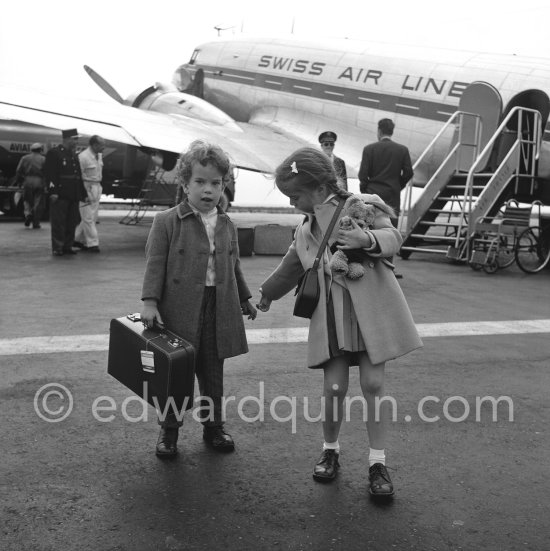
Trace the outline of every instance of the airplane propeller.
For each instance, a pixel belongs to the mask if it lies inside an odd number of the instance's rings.
[[[84,69],[92,79],[106,94],[119,103],[126,106],[153,111],[203,120],[241,132],[242,130],[231,117],[223,111],[204,100],[204,70],[199,68],[194,76],[182,66],[177,72],[177,83],[171,84],[157,83],[133,94],[124,99],[120,95],[109,83],[94,70],[85,64]]]
[[[84,68],[87,73],[98,86],[108,95],[113,99],[119,103],[124,104],[124,100],[116,90],[102,77],[95,71],[90,67],[84,64]]]

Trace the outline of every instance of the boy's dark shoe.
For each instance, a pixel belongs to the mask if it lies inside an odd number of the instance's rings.
[[[93,253],[99,253],[100,251],[99,247],[97,246],[91,246],[86,248],[87,251]]]
[[[380,463],[376,463],[369,468],[369,480],[370,482],[369,493],[374,496],[380,496],[385,497],[392,496],[394,493],[393,485],[386,467]]]
[[[73,244],[73,246],[78,248],[81,249],[87,249],[87,246],[82,243],[78,241],[74,241]]]
[[[32,220],[32,216],[26,216],[25,219],[24,223],[25,227],[29,227],[31,224]]]
[[[156,456],[164,458],[174,457],[177,453],[178,427],[172,428],[167,428],[161,427],[161,428],[156,447]]]
[[[67,255],[76,255],[77,253],[77,251],[71,248],[64,248],[63,251],[64,254]]]
[[[336,478],[339,466],[339,460],[338,462],[339,454],[335,450],[329,449],[323,450],[321,457],[314,468],[313,477],[315,480],[323,482],[331,481]]]
[[[33,223],[33,229],[40,229],[41,227],[40,223]]]
[[[204,427],[203,432],[203,438],[206,442],[209,445],[217,451],[228,452],[234,451],[235,446],[232,437],[223,430],[223,427]]]

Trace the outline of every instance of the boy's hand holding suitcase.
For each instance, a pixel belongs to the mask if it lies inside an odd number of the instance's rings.
[[[161,328],[164,328],[164,324],[161,317],[157,307],[157,301],[154,299],[145,299],[143,302],[144,306],[141,312],[141,318],[144,326],[148,328],[152,328],[156,325]]]

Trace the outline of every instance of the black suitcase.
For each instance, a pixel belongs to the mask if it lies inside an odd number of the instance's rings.
[[[145,329],[139,313],[111,320],[108,359],[108,373],[161,412],[165,411],[167,400],[171,396],[178,411],[187,410],[193,407],[195,360],[195,351],[192,345],[177,335],[165,329]]]

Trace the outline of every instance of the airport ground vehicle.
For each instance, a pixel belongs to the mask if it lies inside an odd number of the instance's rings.
[[[534,201],[531,205],[519,204],[514,198],[505,203],[501,211],[495,217],[480,217],[476,220],[474,228],[475,232],[470,241],[470,253],[468,263],[472,269],[477,270],[483,269],[487,273],[492,273],[510,266],[516,261],[520,268],[527,273],[535,273],[541,270],[547,265],[550,258],[550,228],[543,228],[544,221],[541,216],[542,202]]]
[[[550,265],[550,225],[545,226],[528,227],[519,236],[515,252],[515,259],[520,269],[527,273],[535,273],[539,272]]]
[[[540,202],[536,202],[532,205],[526,206],[520,206],[514,198],[505,203],[504,207],[498,215],[491,217],[480,217],[476,220],[474,228],[475,233],[470,242],[470,254],[468,262],[471,268],[475,270],[483,269],[487,273],[492,273],[510,266],[514,263],[519,237],[529,226],[533,205],[538,205],[540,210]]]

